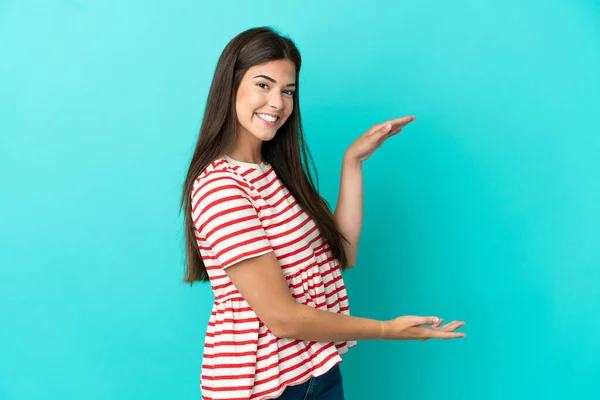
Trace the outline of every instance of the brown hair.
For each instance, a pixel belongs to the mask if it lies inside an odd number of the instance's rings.
[[[263,159],[271,165],[278,177],[303,209],[314,221],[319,231],[343,270],[347,265],[347,258],[342,241],[346,241],[336,224],[328,204],[315,187],[309,166],[314,170],[318,188],[318,178],[313,160],[303,135],[299,102],[299,83],[298,79],[301,65],[301,56],[295,44],[288,38],[282,36],[269,27],[259,27],[247,30],[239,34],[230,41],[219,58],[207,100],[198,139],[185,180],[180,207],[185,213],[186,266],[183,282],[208,281],[208,275],[197,245],[194,225],[191,213],[191,192],[194,181],[210,163],[223,154],[234,141],[237,130],[237,117],[235,111],[236,93],[243,76],[250,67],[271,61],[287,59],[294,63],[296,68],[296,86],[293,111],[272,140],[263,142],[261,155]]]

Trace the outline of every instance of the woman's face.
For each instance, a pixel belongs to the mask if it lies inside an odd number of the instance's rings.
[[[264,64],[252,66],[244,75],[237,90],[236,103],[236,113],[238,121],[238,131],[240,135],[249,137],[253,136],[262,141],[272,140],[278,130],[286,121],[292,112],[294,105],[294,92],[296,88],[296,72],[294,64],[288,60],[269,61]]]

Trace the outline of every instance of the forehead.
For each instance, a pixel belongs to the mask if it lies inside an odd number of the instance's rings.
[[[255,76],[261,74],[266,75],[282,83],[295,83],[296,73],[295,65],[289,60],[278,60],[274,61],[270,61],[266,63],[252,66],[245,75],[251,79]]]

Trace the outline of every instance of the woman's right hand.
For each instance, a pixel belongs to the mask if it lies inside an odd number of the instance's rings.
[[[457,329],[465,325],[465,321],[453,321],[441,327],[443,320],[436,317],[406,316],[402,316],[388,321],[382,321],[382,339],[393,340],[419,340],[423,341],[434,338],[445,339],[445,340],[465,337],[467,335],[462,332],[453,332]]]

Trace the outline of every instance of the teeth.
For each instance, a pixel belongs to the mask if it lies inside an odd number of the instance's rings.
[[[269,122],[275,122],[278,118],[279,117],[274,117],[264,114],[258,114],[257,112],[257,116],[262,119]]]

